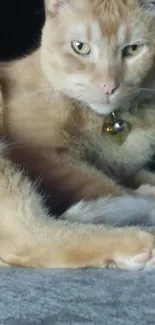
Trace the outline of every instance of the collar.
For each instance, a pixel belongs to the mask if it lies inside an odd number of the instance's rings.
[[[131,124],[127,121],[123,119],[120,117],[122,110],[120,109],[113,112],[112,112],[107,116],[106,116],[104,125],[103,126],[103,133],[109,137],[114,143],[120,146],[125,142],[131,130]],[[131,109],[130,107],[124,111],[129,111],[127,112],[131,113]]]

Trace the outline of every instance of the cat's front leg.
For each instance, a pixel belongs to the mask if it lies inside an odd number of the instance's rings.
[[[102,225],[83,224],[79,222],[71,222],[63,220],[58,221],[49,217],[41,199],[31,183],[24,175],[7,160],[2,150],[0,153],[0,265],[14,265],[28,267],[41,267],[45,268],[64,267],[68,268],[99,267],[115,267],[127,269],[155,268],[155,235],[136,227],[115,228]],[[90,217],[98,208],[104,219],[104,202],[100,202],[100,206],[95,202],[88,203]],[[79,221],[86,214],[84,202],[82,206],[77,206],[76,209]],[[73,217],[74,212],[71,207],[70,213]]]
[[[81,224],[78,222],[58,221],[48,217],[47,212],[43,205],[41,197],[37,193],[27,178],[10,164],[5,160],[0,159],[0,221],[1,225],[0,230],[0,265],[31,267],[35,268],[39,267],[44,268],[69,268],[102,267],[115,267],[128,270],[139,269],[155,268],[155,235],[136,227],[114,228],[103,225]],[[76,208],[79,214],[79,221],[85,213],[85,205]],[[93,214],[97,207],[94,200],[94,208],[92,204],[88,213]],[[73,214],[72,207],[70,213]],[[104,208],[102,214],[104,218]]]

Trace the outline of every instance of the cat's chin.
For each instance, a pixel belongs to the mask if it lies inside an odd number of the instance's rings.
[[[103,104],[89,103],[89,108],[96,112],[97,114],[102,115],[107,115],[114,111],[114,107],[110,104]]]

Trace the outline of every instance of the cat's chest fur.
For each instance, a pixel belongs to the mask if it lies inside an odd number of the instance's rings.
[[[113,177],[119,180],[126,178],[133,174],[143,167],[148,163],[151,158],[152,158],[155,146],[155,132],[154,131],[153,137],[154,139],[150,139],[149,134],[145,135],[143,131],[136,134],[129,134],[127,139],[126,139],[125,143],[120,146],[114,143],[113,143],[111,139],[106,139],[107,143],[104,142],[100,144],[100,149],[97,154],[94,149],[94,158],[95,166],[99,169],[104,171],[109,177]],[[151,137],[152,135],[150,131]]]
[[[154,126],[155,120],[155,114],[153,109],[151,108],[143,112],[143,116],[137,116],[132,119],[132,115],[127,116],[127,120],[129,120],[131,130],[123,144],[119,145],[115,143],[115,139],[112,139],[108,134],[103,132],[104,118],[96,116],[96,120],[100,118],[100,123],[96,124],[91,121],[92,127],[92,133],[91,130],[91,125],[88,134],[83,136],[84,141],[81,140],[81,152],[83,152],[84,157],[90,164],[94,166],[98,169],[106,173],[109,177],[113,177],[117,179],[123,180],[133,174],[138,170],[143,167],[149,162],[153,155],[155,151],[155,130]],[[126,115],[121,114],[123,118],[126,119]],[[87,124],[89,124],[88,119],[87,120]]]

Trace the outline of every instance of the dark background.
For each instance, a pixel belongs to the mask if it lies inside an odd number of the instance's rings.
[[[34,49],[39,45],[41,28],[44,23],[44,13],[43,0],[0,0],[0,60],[19,57],[26,53],[27,53]]]

